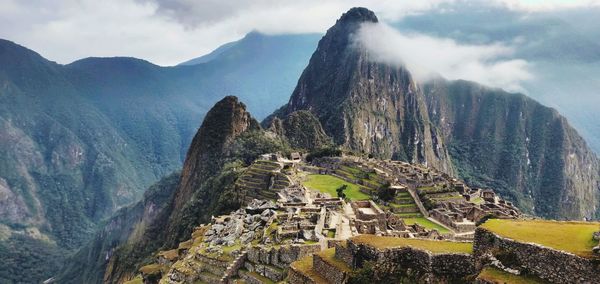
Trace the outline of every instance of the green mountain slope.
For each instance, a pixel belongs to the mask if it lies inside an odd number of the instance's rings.
[[[468,182],[485,187],[492,187],[515,202],[522,209],[542,217],[579,219],[584,218],[598,218],[600,213],[600,164],[598,158],[588,147],[586,143],[559,113],[523,95],[508,93],[498,89],[487,88],[472,82],[460,81],[449,82],[441,79],[423,85],[431,118],[442,131],[454,163],[458,169],[460,176]]]

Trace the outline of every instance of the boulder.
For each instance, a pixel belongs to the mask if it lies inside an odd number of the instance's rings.
[[[592,249],[592,252],[596,254],[600,254],[600,245],[596,246]]]

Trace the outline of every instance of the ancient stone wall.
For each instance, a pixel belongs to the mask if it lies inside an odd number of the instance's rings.
[[[247,261],[244,265],[247,270],[255,272],[276,282],[281,281],[286,277],[290,264],[295,261],[309,255],[320,251],[320,244],[315,244],[313,245],[296,245],[282,246],[277,248],[262,246],[255,246],[248,249],[247,257]]]
[[[487,263],[490,255],[501,261],[506,266],[514,269],[518,269],[534,275],[554,283],[596,283],[600,282],[600,261],[583,258],[570,253],[553,249],[530,243],[523,243],[510,239],[499,236],[483,228],[478,228],[475,233],[474,244],[476,263],[479,268]]]
[[[289,269],[288,276],[288,283],[299,284],[313,284],[316,282],[310,279],[310,278],[299,271],[298,271],[292,267]]]
[[[350,250],[346,244],[345,244],[338,243],[334,245],[335,247],[335,257],[350,267],[354,267],[352,251]]]
[[[433,254],[429,251],[406,247],[398,248],[378,249],[374,247],[362,244],[355,244],[350,240],[348,243],[348,250],[354,258],[350,261],[345,259],[345,263],[354,264],[350,267],[358,268],[363,266],[366,261],[370,261],[375,263],[375,274],[379,277],[384,278],[388,275],[404,274],[410,277],[419,278],[426,276],[430,278],[447,279],[460,279],[476,272],[473,258],[470,254],[454,253]],[[346,254],[343,251],[341,255]]]
[[[324,278],[330,283],[346,283],[348,278],[348,273],[340,269],[328,262],[316,253],[313,257],[313,268],[315,272],[316,272]]]

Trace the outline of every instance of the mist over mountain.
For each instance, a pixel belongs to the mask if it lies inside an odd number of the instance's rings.
[[[378,25],[378,20],[371,11],[357,8],[345,13],[320,41],[287,104],[274,114],[281,118],[297,110],[309,110],[319,119],[325,130],[338,144],[358,152],[370,153],[381,158],[402,160],[425,164],[453,174],[456,169],[459,176],[473,184],[497,189],[524,210],[539,216],[570,219],[595,218],[600,214],[600,164],[596,155],[588,148],[587,144],[557,111],[542,105],[523,95],[485,87],[474,82],[460,81],[448,81],[442,78],[431,79],[420,85],[415,81],[409,65],[382,61],[378,50],[363,41],[354,40],[364,26]]]
[[[391,25],[407,34],[413,33],[451,39],[461,44],[502,44],[513,47],[514,52],[506,59],[521,59],[527,61],[532,78],[522,82],[523,90],[527,95],[558,110],[565,115],[596,152],[600,152],[600,127],[597,122],[600,118],[598,108],[600,104],[600,81],[595,74],[600,73],[600,44],[596,17],[599,12],[598,8],[579,8],[540,12],[526,12],[510,9],[501,5],[493,5],[480,2],[459,2],[444,4],[437,9],[416,15],[409,15]]]

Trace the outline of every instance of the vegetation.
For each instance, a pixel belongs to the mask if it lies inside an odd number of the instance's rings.
[[[348,186],[345,184],[341,186],[336,189],[337,196],[343,199],[346,199],[346,196],[344,192],[347,188]]]
[[[572,221],[566,222],[539,220],[518,220],[490,219],[480,226],[501,236],[524,242],[533,242],[548,247],[569,252],[584,257],[593,257],[592,248],[599,243],[592,238],[592,233],[600,230],[600,223],[592,222],[576,222]]]
[[[332,196],[337,196],[336,190],[344,185],[348,186],[346,190],[344,190],[345,197],[351,200],[365,200],[370,199],[370,196],[361,192],[359,186],[355,184],[349,183],[339,178],[329,175],[324,175],[312,174],[314,175],[309,175],[307,180],[303,184],[307,187],[311,189],[326,193]]]
[[[426,250],[435,253],[464,253],[471,254],[473,251],[473,243],[464,242],[441,241],[418,239],[414,239],[391,237],[387,237],[371,235],[360,235],[351,238],[352,241],[373,246],[381,249],[399,247],[409,247]]]
[[[328,157],[341,156],[342,152],[339,148],[335,147],[325,147],[327,148],[322,148],[312,151],[307,155],[306,159],[309,163],[310,162],[314,159],[324,157]]]
[[[302,273],[302,274],[307,276],[319,284],[323,284],[328,283],[327,281],[323,279],[320,275],[313,270],[313,257],[314,256],[310,255],[296,261],[291,264],[291,267]]]
[[[378,188],[378,198],[384,201],[388,201],[392,200],[395,196],[395,190],[391,188],[391,184],[389,183],[387,183]]]
[[[2,269],[0,269],[0,283],[39,283],[53,276],[61,266],[65,256],[60,248],[55,245],[42,240],[33,239],[27,236],[15,233],[8,239],[0,243],[0,261]]]
[[[374,283],[375,277],[374,265],[372,261],[367,261],[365,262],[364,262],[362,267],[358,269],[355,269],[352,274],[351,272],[350,278],[348,282],[350,284],[357,284]],[[400,282],[394,282],[397,283],[402,283]]]
[[[416,223],[428,229],[434,229],[438,231],[438,232],[442,234],[449,233],[450,231],[444,227],[436,223],[435,223],[424,217],[414,217],[412,218],[403,218],[404,222],[408,225],[414,224]]]
[[[499,269],[490,267],[485,267],[480,273],[477,278],[493,283],[502,284],[506,283],[515,284],[542,284],[547,282],[534,276],[524,275],[516,275],[503,271]]]
[[[318,257],[319,255],[323,260],[332,265],[336,267],[341,271],[350,272],[353,270],[345,264],[347,263],[345,263],[335,257],[335,248],[329,248],[327,249],[322,251],[318,253]]]

